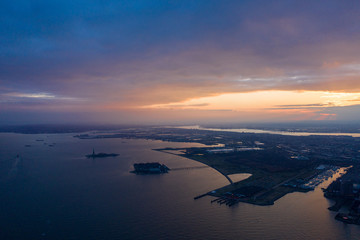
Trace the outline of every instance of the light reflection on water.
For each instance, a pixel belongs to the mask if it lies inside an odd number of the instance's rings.
[[[253,174],[245,173],[240,173],[236,174],[233,174],[227,175],[234,183],[244,180],[250,177]]]
[[[210,196],[193,201],[193,197],[228,184],[224,176],[210,168],[192,170],[176,171],[161,175],[136,175],[129,173],[133,163],[158,161],[172,168],[203,166],[203,164],[182,157],[151,150],[156,148],[202,146],[201,144],[183,143],[174,143],[146,140],[98,139],[82,140],[74,138],[70,134],[38,135],[0,134],[0,160],[12,159],[19,153],[24,160],[24,172],[16,179],[5,179],[0,175],[0,197],[0,239],[231,239],[319,239],[359,239],[360,233],[359,226],[346,225],[334,219],[335,213],[326,210],[332,203],[323,197],[320,187],[325,187],[330,181],[323,183],[313,191],[308,193],[291,193],[280,199],[272,206],[257,206],[241,203],[231,208],[221,205],[210,203]],[[86,159],[85,155],[91,152],[93,147],[99,152],[110,152],[119,153],[119,157],[99,159]],[[43,143],[57,143],[52,148]],[[36,142],[37,138],[43,138],[45,142]],[[32,147],[24,147],[28,143]]]

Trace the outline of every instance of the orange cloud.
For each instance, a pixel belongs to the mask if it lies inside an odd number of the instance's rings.
[[[325,69],[335,69],[339,68],[342,64],[340,62],[336,61],[329,62],[325,61],[324,63],[323,61],[322,68]]]

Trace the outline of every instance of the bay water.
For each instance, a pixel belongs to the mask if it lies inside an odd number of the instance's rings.
[[[137,175],[130,173],[134,163],[145,162],[159,162],[165,164],[170,168],[181,168],[203,166],[203,164],[182,157],[153,150],[158,148],[173,147],[200,147],[204,145],[193,143],[180,143],[133,139],[89,139],[83,140],[73,137],[74,134],[24,134],[0,133],[0,161],[13,161],[19,153],[21,164],[15,164],[0,176],[0,239],[182,239],[242,239],[246,240],[287,239],[301,240],[306,239],[321,239],[325,240],[340,239],[360,239],[360,226],[345,224],[334,219],[336,214],[326,209],[334,203],[323,197],[321,187],[326,187],[331,180],[325,182],[309,193],[291,193],[280,199],[271,206],[257,206],[244,203],[240,203],[230,208],[226,206],[210,202],[213,198],[207,196],[194,201],[194,197],[228,184],[226,178],[212,168],[200,168],[175,171],[159,175]],[[84,156],[92,153],[93,147],[96,152],[119,153],[117,157],[89,159]]]

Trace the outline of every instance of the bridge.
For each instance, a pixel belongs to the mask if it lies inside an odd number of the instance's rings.
[[[209,167],[214,169],[227,178],[227,180],[231,183],[229,184],[233,184],[233,182],[229,176],[228,178],[228,175],[224,173],[220,170],[214,166],[210,166],[206,165],[207,166],[192,167],[176,168],[170,170],[187,170],[194,169],[205,168],[209,168]],[[162,152],[169,154],[176,155],[174,156],[182,157],[186,158],[186,157],[182,156],[181,155],[166,151],[167,149],[152,149],[154,150]],[[197,161],[192,159],[190,160]],[[191,158],[187,158],[188,159],[190,159]],[[179,150],[178,148],[177,150]]]
[[[229,177],[220,170],[213,166],[211,166],[205,165],[207,166],[202,166],[190,167],[186,167],[174,168],[170,169],[171,171],[188,170],[200,169],[207,168],[212,168],[217,171],[225,177],[227,178],[227,180],[231,183],[229,184],[233,184],[233,182],[230,177]]]
[[[175,168],[169,169],[172,171],[187,170],[200,169],[207,168],[211,168],[208,166],[198,166],[194,167],[185,167]]]

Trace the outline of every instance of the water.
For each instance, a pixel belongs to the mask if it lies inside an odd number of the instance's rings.
[[[309,136],[313,135],[326,136],[345,136],[360,137],[360,133],[330,133],[310,132],[302,132],[282,131],[267,130],[255,129],[250,129],[246,128],[236,129],[216,128],[205,128],[197,125],[195,126],[185,126],[179,127],[177,128],[192,129],[204,130],[213,131],[234,132],[243,133],[254,133],[271,134],[275,134],[291,136]]]
[[[252,174],[245,173],[242,173],[238,174],[233,174],[227,175],[234,183],[244,180],[250,177]]]
[[[211,197],[206,197],[193,201],[193,197],[220,187],[228,183],[225,177],[211,168],[177,171],[162,175],[136,175],[129,173],[133,163],[158,161],[172,168],[203,166],[202,164],[185,158],[151,150],[155,148],[203,146],[195,143],[173,143],[145,140],[111,139],[100,139],[80,140],[68,134],[38,135],[0,134],[0,161],[15,159],[17,154],[21,155],[24,167],[18,171],[16,176],[6,174],[0,175],[0,239],[160,239],[270,239],[360,239],[360,226],[342,224],[334,219],[335,214],[326,209],[332,204],[322,196],[321,188],[330,183],[325,182],[316,188],[315,192],[289,194],[276,202],[273,206],[257,206],[241,203],[231,208],[221,205],[210,203]],[[91,152],[93,147],[99,152],[120,153],[118,157],[91,160],[83,157]],[[43,143],[35,139],[44,139]],[[55,143],[53,147],[46,145]]]

